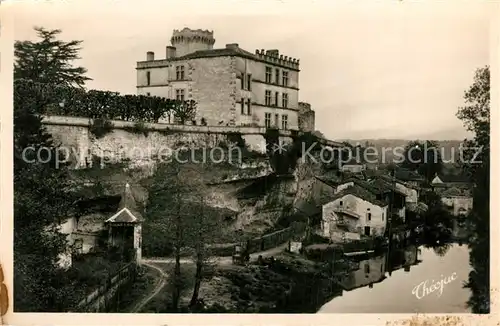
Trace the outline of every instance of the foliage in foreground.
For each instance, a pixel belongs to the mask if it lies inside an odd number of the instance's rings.
[[[472,236],[469,241],[470,253],[470,262],[472,269],[469,275],[469,280],[465,286],[470,289],[472,294],[468,303],[473,313],[490,313],[490,273],[489,269],[490,253],[489,231],[490,227],[490,213],[489,209],[490,201],[489,185],[490,167],[490,77],[489,66],[476,70],[473,84],[465,93],[465,106],[460,108],[457,114],[458,118],[462,120],[467,129],[475,134],[474,139],[467,141],[467,146],[475,148],[482,147],[481,154],[472,161],[475,150],[467,154],[463,168],[476,185],[473,195],[474,207],[469,219]]]

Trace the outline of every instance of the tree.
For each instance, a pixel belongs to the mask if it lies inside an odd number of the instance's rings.
[[[198,298],[198,294],[202,278],[203,266],[205,266],[209,257],[209,253],[206,245],[210,242],[213,235],[220,227],[218,216],[205,203],[205,197],[207,193],[201,174],[203,168],[201,165],[183,164],[174,161],[159,167],[155,175],[154,182],[151,187],[148,208],[148,223],[152,222],[161,227],[165,237],[172,236],[169,240],[173,248],[175,261],[173,280],[172,307],[175,311],[179,309],[179,301],[184,287],[180,263],[182,249],[192,248],[194,252],[194,259],[196,266],[195,285],[190,306],[196,305]]]
[[[466,287],[470,289],[472,294],[468,303],[474,313],[490,313],[490,286],[489,281],[490,277],[489,268],[490,251],[489,236],[490,219],[489,204],[490,146],[490,76],[489,65],[476,70],[473,83],[464,95],[465,106],[458,108],[457,117],[462,120],[467,130],[474,132],[475,138],[465,141],[465,149],[461,156],[464,170],[474,182],[473,199],[474,204],[472,212],[469,217],[471,232],[471,236],[469,241],[471,270]],[[479,149],[479,156],[474,157]]]
[[[416,171],[428,181],[426,182],[431,182],[435,175],[441,172],[443,165],[441,155],[438,144],[433,141],[427,141],[423,142],[415,141],[410,141],[405,147],[403,156],[403,160],[400,164],[401,167],[414,171]]]
[[[54,97],[62,85],[82,86],[87,77],[83,76],[85,69],[71,67],[71,61],[77,58],[79,41],[65,42],[58,41],[54,38],[60,31],[47,31],[42,28],[37,28],[38,35],[43,39],[38,42],[24,41],[16,42],[15,49],[16,62],[14,68],[14,191],[14,252],[15,286],[17,290],[14,295],[16,311],[65,311],[74,292],[66,282],[66,274],[58,265],[60,254],[66,251],[66,237],[59,232],[58,225],[72,214],[73,197],[71,193],[67,169],[58,147],[44,128],[40,116],[48,106],[55,105]]]
[[[215,210],[209,209],[205,203],[204,195],[202,193],[201,198],[201,203],[190,206],[193,213],[190,225],[190,245],[194,250],[194,260],[196,265],[195,280],[193,291],[189,306],[193,309],[198,303],[198,298],[202,280],[204,267],[210,264],[210,250],[207,245],[207,244],[211,243],[216,233],[220,232],[220,220]]]
[[[175,118],[177,118],[181,124],[183,124],[187,121],[194,120],[196,115],[197,107],[197,105],[195,101],[192,100],[184,102],[180,101],[176,101],[172,108]]]
[[[64,236],[58,232],[57,225],[70,215],[72,198],[68,191],[68,180],[66,167],[58,162],[60,153],[42,124],[39,116],[33,113],[39,110],[35,91],[32,98],[22,98],[14,94],[14,250],[15,288],[23,290],[15,292],[15,305],[17,311],[62,311],[64,304],[68,302],[69,294],[61,285],[62,272],[57,265],[59,254],[64,252],[66,248],[66,241]]]
[[[75,60],[80,59],[79,54],[80,48],[82,41],[76,40],[66,42],[56,39],[62,31],[57,29],[55,30],[48,30],[42,27],[35,27],[36,34],[40,40],[36,42],[30,41],[16,41],[14,46],[15,50],[14,79],[26,79],[48,84],[83,87],[86,81],[91,80],[90,78],[85,76],[87,70],[82,67],[76,67],[71,64]]]

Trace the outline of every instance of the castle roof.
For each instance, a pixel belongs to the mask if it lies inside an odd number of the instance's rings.
[[[225,48],[201,50],[196,51],[182,56],[169,58],[170,59],[155,60],[152,62],[158,62],[161,64],[163,60],[167,64],[171,61],[178,61],[202,58],[209,58],[229,56],[234,56],[258,61],[292,70],[299,71],[299,60],[286,57],[284,58],[278,55],[265,54],[258,50],[254,53],[244,50],[235,44],[233,45],[229,45]],[[139,69],[144,68],[148,68],[151,61],[140,61],[137,68]]]

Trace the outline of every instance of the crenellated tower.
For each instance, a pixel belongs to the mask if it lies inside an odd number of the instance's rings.
[[[181,30],[174,30],[172,35],[171,40],[172,47],[175,47],[175,55],[178,57],[183,56],[187,54],[202,50],[212,50],[215,42],[213,31],[197,29],[198,30],[192,30],[188,28],[185,28]]]

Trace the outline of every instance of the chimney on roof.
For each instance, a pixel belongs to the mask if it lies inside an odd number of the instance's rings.
[[[176,57],[176,47],[172,46],[167,46],[166,49],[166,59],[171,59]]]
[[[231,44],[226,44],[226,48],[229,49],[238,49],[239,47],[240,46],[236,43],[229,43]]]
[[[147,54],[147,61],[153,61],[154,59],[154,52],[150,51],[148,51]]]

